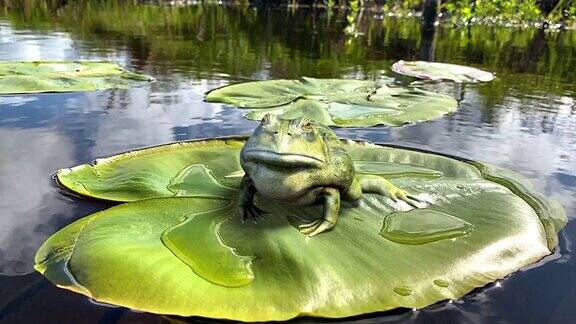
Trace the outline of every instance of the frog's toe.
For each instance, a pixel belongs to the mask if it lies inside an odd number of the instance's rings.
[[[418,202],[422,202],[420,200],[413,196],[408,193],[408,192],[401,189],[394,190],[396,191],[391,192],[391,195],[394,200],[401,200],[407,203],[413,207],[417,208],[419,207],[415,204]]]
[[[318,226],[311,232],[307,234],[309,237],[313,237],[319,234],[323,233],[332,229],[334,225],[334,223],[324,220],[322,220]]]
[[[321,219],[317,219],[309,223],[299,225],[299,229],[301,232],[308,229],[318,226],[318,224],[323,220]]]
[[[255,224],[259,220],[263,220],[265,219],[264,215],[269,213],[268,212],[260,209],[254,205],[250,204],[251,205],[244,206],[240,208],[240,212],[242,219],[243,223],[244,222],[249,219],[251,219]]]
[[[413,202],[422,203],[427,203],[427,201],[426,200],[422,200],[418,198],[415,196],[408,194],[406,194],[407,199],[408,199]]]
[[[245,222],[247,220],[248,216],[248,212],[245,206],[241,206],[240,205],[239,212],[242,222]]]
[[[318,219],[310,223],[302,225],[299,226],[299,231],[303,234],[307,235],[311,237],[329,230],[334,226],[334,223],[327,221],[323,219]]]

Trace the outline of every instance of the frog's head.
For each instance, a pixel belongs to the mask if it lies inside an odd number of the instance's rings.
[[[327,157],[327,147],[317,124],[304,117],[292,119],[284,119],[267,114],[243,147],[241,154],[241,162],[256,163],[280,167],[293,168],[309,167],[312,168],[321,168],[326,163]]]

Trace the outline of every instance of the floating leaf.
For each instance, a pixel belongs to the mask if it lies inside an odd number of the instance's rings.
[[[317,79],[305,77],[298,80],[286,80],[282,79],[241,83],[223,87],[211,91],[206,94],[206,100],[212,102],[220,102],[227,103],[242,108],[269,108],[288,104],[300,98],[322,101],[328,98],[335,98],[346,97],[352,95],[360,95],[367,96],[375,90],[377,86],[375,82],[358,80],[324,79]]]
[[[57,172],[57,179],[62,185],[79,194],[101,199],[124,202],[156,197],[164,197],[184,195],[197,195],[221,197],[228,197],[234,191],[227,186],[237,186],[241,177],[225,177],[236,171],[242,170],[237,156],[243,144],[233,140],[224,141],[214,140],[211,141],[182,142],[141,150],[133,151],[107,158],[97,159],[91,164],[84,164],[68,169],[62,169]],[[220,179],[221,185],[214,179]]]
[[[125,87],[129,84],[126,80],[151,81],[151,77],[122,70],[117,64],[101,62],[74,62],[52,61],[20,62],[2,61],[0,65],[0,94],[34,93],[43,92],[67,92],[100,90],[118,87]]]
[[[494,79],[494,74],[475,68],[459,65],[435,62],[417,61],[405,61],[401,60],[393,64],[392,70],[397,73],[423,79],[436,81],[443,80],[450,80],[459,83],[465,83],[486,82]]]
[[[425,121],[438,118],[456,109],[458,104],[452,97],[423,90],[382,85],[370,81],[352,80],[303,78],[299,80],[273,80],[242,83],[216,89],[207,93],[206,100],[210,102],[221,102],[230,104],[237,107],[250,109],[246,117],[253,120],[258,120],[268,113],[279,115],[285,118],[291,118],[306,116],[324,125],[333,125],[341,127],[361,127],[378,125],[399,126],[409,123]]]
[[[58,180],[73,191],[98,198],[129,202],[83,218],[65,227],[45,242],[36,255],[36,269],[57,285],[89,296],[99,301],[160,314],[193,315],[247,321],[283,320],[303,315],[336,318],[402,307],[421,308],[445,299],[456,299],[476,288],[503,277],[550,254],[556,243],[557,233],[566,222],[563,210],[547,199],[535,194],[518,175],[479,163],[462,161],[434,154],[347,141],[344,146],[360,171],[386,177],[421,200],[418,210],[384,196],[367,194],[357,203],[343,203],[339,220],[332,231],[310,238],[303,235],[294,227],[321,214],[321,206],[291,207],[260,199],[257,204],[270,213],[264,221],[242,223],[238,211],[238,187],[242,173],[237,159],[244,139],[228,139],[184,142],[130,152],[58,172]],[[166,189],[177,183],[178,190]]]

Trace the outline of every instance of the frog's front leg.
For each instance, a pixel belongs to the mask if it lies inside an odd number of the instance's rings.
[[[340,193],[338,189],[334,188],[324,188],[319,195],[323,203],[323,217],[308,224],[300,225],[300,232],[311,237],[329,230],[334,226],[338,218],[340,206]]]
[[[257,191],[252,179],[246,174],[245,174],[241,182],[240,188],[239,199],[239,209],[241,218],[243,222],[249,218],[256,222],[258,218],[264,219],[263,213],[264,214],[268,213],[260,209],[254,205],[254,198],[256,191]]]
[[[388,195],[395,200],[401,200],[407,203],[413,207],[418,208],[415,202],[422,202],[415,197],[411,195],[406,191],[397,187],[389,181],[381,177],[372,175],[362,175],[359,180],[360,185],[363,193],[374,193],[384,195]]]

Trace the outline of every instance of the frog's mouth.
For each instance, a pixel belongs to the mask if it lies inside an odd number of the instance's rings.
[[[280,153],[271,151],[263,150],[251,150],[245,152],[245,159],[249,161],[253,161],[258,163],[262,163],[270,165],[286,166],[295,167],[315,167],[319,168],[324,164],[323,160],[317,157],[306,155],[290,153]]]

